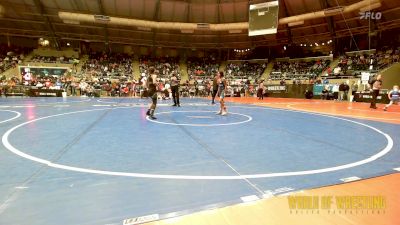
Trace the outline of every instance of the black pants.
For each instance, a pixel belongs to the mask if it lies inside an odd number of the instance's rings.
[[[152,101],[152,104],[157,105],[157,96],[158,98],[157,93],[156,91],[151,91],[148,93],[148,97],[150,97]]]
[[[259,88],[261,89],[258,89],[257,93],[259,101],[260,100],[262,100],[264,96],[263,95],[263,89]]]
[[[212,103],[216,102],[215,101],[215,98],[218,91],[217,90],[213,90],[212,93]]]
[[[172,86],[171,88],[173,100],[175,105],[180,105],[179,98],[179,86]]]
[[[379,90],[373,90],[372,93],[372,99],[371,103],[370,108],[374,108],[376,107],[376,103],[377,97],[379,94]]]

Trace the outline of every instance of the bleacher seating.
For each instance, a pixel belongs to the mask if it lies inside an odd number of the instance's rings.
[[[95,53],[90,53],[89,58],[82,67],[82,71],[88,75],[94,76],[100,78],[124,78],[131,77],[133,70],[132,61],[132,57],[126,54],[117,54]]]
[[[159,71],[159,76],[161,77],[165,77],[169,76],[173,72],[180,76],[179,64],[179,60],[178,58],[168,57],[154,58],[146,57],[142,57],[139,59],[140,67],[140,71],[141,73],[145,73],[147,72],[149,67],[152,66],[157,70]]]
[[[178,58],[170,57],[155,58],[145,57],[141,57],[139,60],[139,69],[140,73],[142,76],[146,76],[149,68],[151,66],[153,66],[157,71],[158,69],[160,81],[165,84],[165,83],[169,83],[169,80],[173,72],[174,73],[175,73],[179,81],[181,76],[180,71],[179,60]]]
[[[346,75],[358,76],[364,71],[371,71],[375,72],[383,69],[389,66],[395,62],[399,62],[400,53],[400,49],[384,49],[372,54],[355,53],[341,56],[339,60],[339,64],[329,75],[339,76]]]
[[[78,59],[76,59],[72,57],[66,57],[64,56],[60,57],[50,56],[46,56],[34,55],[30,60],[29,62],[38,63],[56,63],[71,64],[76,63]]]
[[[236,80],[241,79],[248,80],[246,79],[252,80],[256,80],[260,78],[264,71],[266,67],[266,63],[255,63],[244,61],[246,62],[232,62],[228,64],[227,63],[226,71],[226,75],[228,79]]]
[[[5,45],[0,45],[0,74],[9,69],[17,66],[17,64],[21,63],[24,58],[25,55],[29,53],[32,50],[28,48],[19,48],[9,47]]]
[[[271,71],[270,78],[273,80],[280,80],[284,79],[289,80],[298,79],[296,80],[309,79],[315,79],[323,71],[328,67],[331,61],[329,60],[323,59],[321,60],[299,60],[277,61],[274,63],[272,73]]]
[[[196,80],[200,81],[209,79],[213,77],[219,69],[219,63],[217,63],[215,59],[209,58],[189,58],[187,61],[187,67],[189,78],[189,80]]]
[[[120,53],[98,53],[89,53],[87,61],[83,63],[80,71],[74,66],[67,76],[73,76],[67,79],[65,74],[61,76],[39,76],[30,82],[22,82],[19,77],[14,77],[13,82],[20,85],[33,86],[43,88],[50,88],[54,86],[60,86],[55,84],[61,83],[61,87],[79,90],[92,94],[94,90],[101,90],[112,96],[134,95],[144,90],[141,84],[141,79],[137,80],[133,79],[133,56]],[[320,78],[342,78],[347,74],[357,76],[360,71],[371,71],[371,65],[374,71],[381,70],[395,62],[399,62],[400,49],[384,49],[374,52],[352,52],[340,57],[337,67],[333,68],[329,66],[333,56],[314,57],[299,59],[277,59],[270,74],[270,79],[265,81],[266,85],[279,83],[284,86],[286,80],[292,80],[294,84],[311,84],[321,82]],[[224,70],[228,83],[227,96],[249,93],[253,93],[260,81],[262,75],[267,67],[266,60],[234,60],[226,62]],[[221,63],[210,57],[198,58],[193,57],[186,61],[189,80],[182,83],[181,90],[191,96],[206,96],[210,94],[212,86],[212,80],[215,74],[219,69]],[[146,76],[150,66],[154,66],[159,72],[159,80],[160,90],[168,89],[171,74],[175,73],[181,79],[179,58],[167,57],[153,58],[144,56],[139,58],[139,71],[142,76]],[[1,46],[0,53],[0,73],[5,70],[22,62],[27,49],[17,49]],[[44,63],[75,63],[75,57],[60,57],[63,53],[58,56],[43,56],[35,55],[27,62]],[[325,77],[326,73],[332,76]],[[324,76],[319,78],[320,73]]]

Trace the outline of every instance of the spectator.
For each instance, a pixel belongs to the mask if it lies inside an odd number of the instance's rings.
[[[323,91],[322,89],[321,99],[324,100],[328,100],[329,98],[329,92],[328,88],[324,86]]]
[[[358,89],[358,84],[354,81],[353,81],[351,86],[352,94],[351,92],[352,97],[352,101],[354,101],[354,97]]]
[[[345,88],[345,84],[343,81],[339,86],[339,90],[338,101],[342,101],[344,100]]]
[[[262,80],[259,84],[257,92],[257,96],[259,100],[263,100],[264,94],[264,85]]]
[[[344,90],[344,98],[345,100],[349,100],[349,92],[350,88],[348,84],[346,83],[344,83],[343,92]]]

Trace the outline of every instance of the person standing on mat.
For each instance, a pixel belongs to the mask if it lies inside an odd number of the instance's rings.
[[[398,104],[400,99],[400,94],[399,87],[398,85],[394,85],[393,89],[388,93],[388,96],[390,100],[390,103],[384,107],[384,111],[387,111],[388,107],[389,107],[393,104]]]
[[[258,86],[258,88],[257,92],[258,98],[259,100],[263,100],[264,96],[264,87],[263,80],[261,80]]]
[[[377,109],[376,104],[377,97],[381,88],[382,84],[381,75],[379,74],[378,73],[377,77],[370,82],[372,91],[372,99],[371,103],[370,108],[375,109]]]
[[[149,70],[149,74],[146,81],[146,85],[148,92],[148,97],[150,97],[152,101],[152,103],[149,108],[146,114],[149,118],[154,120],[158,118],[154,117],[154,113],[156,108],[157,102],[157,85],[158,87],[157,80],[157,75],[155,70],[154,67],[150,67]]]
[[[215,104],[215,98],[217,94],[218,90],[218,86],[219,72],[217,72],[213,80],[212,91],[212,104]]]
[[[177,78],[175,73],[173,73],[171,79],[171,85],[170,83],[172,94],[174,105],[172,106],[176,106],[180,107],[179,96],[179,82]]]
[[[351,91],[352,98],[352,102],[356,101],[355,100],[355,98],[354,98],[356,93],[358,89],[358,85],[354,80],[351,86],[352,93]]]
[[[218,90],[217,95],[219,96],[220,100],[220,110],[217,114],[224,116],[228,114],[227,113],[226,107],[224,101],[225,96],[225,92],[227,85],[226,79],[224,78],[224,74],[221,70],[219,73],[218,86]]]

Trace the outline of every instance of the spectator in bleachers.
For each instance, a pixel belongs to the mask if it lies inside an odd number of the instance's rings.
[[[26,48],[9,47],[5,45],[0,45],[0,74],[11,68],[15,68],[18,64],[21,64],[23,59],[24,59],[24,55],[28,54],[31,50],[32,49]]]
[[[227,66],[226,71],[227,75],[227,79],[249,79],[251,80],[260,78],[266,67],[265,63],[263,64],[256,63],[244,62],[245,63],[239,62],[241,63],[229,63]]]
[[[372,54],[359,54],[350,56],[344,55],[346,56],[341,56],[339,62],[338,66],[334,70],[334,75],[338,76],[339,75],[356,75],[361,73],[359,71],[381,70],[391,65],[391,64],[399,61],[399,49],[383,48],[382,49]]]
[[[274,63],[272,72],[271,72],[270,76],[272,80],[289,79],[301,80],[308,79],[314,79],[327,68],[330,63],[330,60],[322,60],[302,61],[291,61],[290,62],[286,61],[281,62],[279,61]]]
[[[179,62],[178,58],[168,57],[155,58],[145,57],[141,57],[139,60],[139,67],[140,73],[148,73],[148,70],[150,66],[152,66],[157,70],[159,71],[159,79],[164,83],[168,83],[170,82],[170,78],[173,72],[178,78],[179,81],[181,76],[180,71]]]
[[[96,53],[92,53],[89,55],[89,59],[82,67],[82,69],[85,73],[98,78],[105,77],[124,78],[128,77],[132,77],[133,69],[131,56],[124,54],[116,54]]]
[[[218,71],[219,67],[219,65],[213,57],[200,58],[196,58],[192,57],[194,58],[190,58],[187,60],[187,64],[189,79],[191,80],[204,81],[213,77],[214,74]]]

